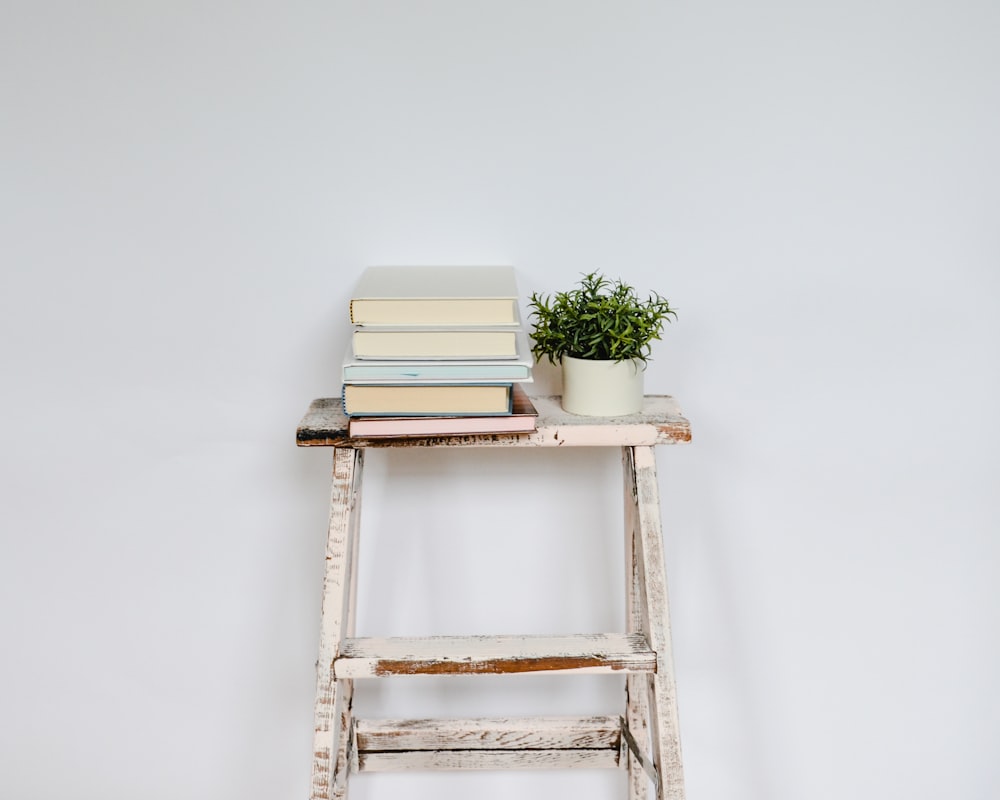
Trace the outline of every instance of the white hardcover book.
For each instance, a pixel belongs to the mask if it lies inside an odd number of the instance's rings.
[[[509,266],[374,266],[364,270],[352,294],[350,305],[350,320],[357,325],[425,326],[490,326],[519,324],[517,283],[514,268]]]
[[[426,360],[445,359],[513,359],[518,357],[519,344],[518,340],[523,330],[519,326],[466,328],[462,327],[436,327],[354,326],[351,342],[354,355],[360,359],[422,359]]]
[[[473,416],[511,413],[513,384],[491,384],[449,383],[445,384],[405,383],[396,384],[376,383],[358,384],[343,384],[342,398],[344,411],[347,416]]]

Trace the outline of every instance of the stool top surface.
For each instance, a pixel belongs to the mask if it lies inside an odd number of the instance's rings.
[[[348,436],[348,418],[344,415],[340,398],[322,398],[313,401],[297,429],[297,444],[304,447],[323,446],[355,448],[406,447],[540,447],[577,446],[644,446],[685,443],[691,440],[690,422],[683,416],[676,399],[667,395],[646,395],[642,412],[618,417],[593,417],[570,414],[561,408],[559,396],[539,396],[530,398],[538,411],[537,430],[531,433],[500,433],[465,435],[376,438],[353,438]]]

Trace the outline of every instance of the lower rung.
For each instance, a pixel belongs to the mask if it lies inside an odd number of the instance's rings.
[[[533,717],[517,719],[405,720],[356,720],[357,771],[536,769],[563,768],[618,768],[621,745],[621,721],[619,717],[601,716],[597,717]]]

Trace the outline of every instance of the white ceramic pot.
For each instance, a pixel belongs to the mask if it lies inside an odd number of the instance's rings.
[[[563,392],[561,404],[564,410],[574,414],[590,416],[619,416],[640,412],[643,406],[644,386],[644,364],[638,360],[617,362],[606,360],[589,360],[563,356],[562,360]]]

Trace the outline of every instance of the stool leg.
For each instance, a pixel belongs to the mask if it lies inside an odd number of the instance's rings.
[[[353,633],[356,584],[356,570],[363,458],[363,451],[349,448],[335,448],[322,603],[314,721],[314,755],[310,800],[329,800],[346,797],[346,783],[352,757],[352,715],[353,681],[337,680],[334,674],[334,662],[339,652],[341,640]]]
[[[641,544],[637,542],[639,521],[635,500],[634,474],[631,464],[631,448],[625,447],[622,452],[623,456],[625,539],[626,632],[648,634],[645,628],[642,592],[642,578],[639,557]],[[649,779],[639,757],[633,750],[633,746],[642,754],[647,753],[649,748],[648,699],[649,686],[646,675],[628,675],[626,679],[626,728],[632,739],[622,752],[627,757],[629,800],[647,800]]]
[[[626,447],[625,463],[627,479],[634,486],[632,503],[638,524],[638,536],[636,542],[638,572],[640,577],[643,616],[642,623],[650,645],[657,655],[657,672],[649,677],[650,695],[650,726],[652,734],[653,759],[658,777],[657,800],[684,800],[685,796],[679,732],[679,725],[669,620],[669,609],[662,543],[661,517],[654,451],[652,447]]]

